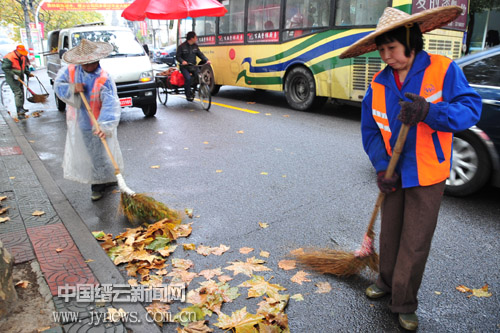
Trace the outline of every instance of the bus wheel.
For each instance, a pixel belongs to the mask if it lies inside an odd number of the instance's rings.
[[[294,109],[304,111],[313,107],[315,100],[315,93],[316,91],[314,78],[311,72],[304,67],[299,66],[292,69],[286,77],[285,84],[285,96],[288,104]]]
[[[207,65],[202,67],[201,72],[202,70],[202,75],[204,82],[208,85],[211,95],[213,95],[217,94],[221,86],[215,84],[213,71],[211,65]]]

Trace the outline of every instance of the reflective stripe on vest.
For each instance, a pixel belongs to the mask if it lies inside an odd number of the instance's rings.
[[[448,178],[451,164],[451,159],[452,141],[453,137],[452,133],[435,131],[423,122],[417,124],[415,151],[419,185],[424,186],[433,185]],[[444,79],[451,60],[445,57],[429,54],[431,63],[424,73],[420,92],[420,96],[424,97],[429,103],[437,103],[442,101],[442,91]],[[373,91],[372,102],[372,116],[380,129],[388,155],[392,155],[392,150],[390,145],[391,133],[388,121],[386,107],[385,88],[382,84],[375,82],[375,79],[380,72],[374,76],[371,86]]]
[[[12,65],[12,69],[17,70],[24,71],[26,64],[26,58],[25,56],[21,56],[21,58],[17,57],[17,56],[14,51],[9,53],[3,58],[9,59],[11,61]],[[22,66],[20,63],[20,60],[22,60]]]
[[[100,114],[101,106],[102,105],[100,97],[100,92],[102,87],[105,83],[108,77],[107,73],[101,69],[101,73],[99,77],[95,80],[94,85],[91,92],[90,99],[89,103],[93,114],[96,119],[98,119]],[[70,83],[75,83],[75,75],[76,69],[75,65],[68,65],[68,70],[70,79]]]

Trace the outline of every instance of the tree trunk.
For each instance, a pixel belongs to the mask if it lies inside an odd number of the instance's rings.
[[[0,240],[0,319],[5,317],[10,311],[17,300],[17,295],[13,281],[12,275],[13,271],[13,259],[9,252],[5,249],[2,242]]]

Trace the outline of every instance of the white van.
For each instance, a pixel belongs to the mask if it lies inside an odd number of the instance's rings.
[[[68,50],[78,45],[83,38],[96,42],[107,42],[114,46],[113,52],[104,59],[100,60],[101,67],[106,70],[115,82],[122,107],[132,106],[141,108],[146,117],[154,116],[157,110],[156,97],[156,89],[152,66],[149,56],[145,53],[144,48],[140,45],[130,29],[123,27],[105,26],[101,23],[80,25],[70,28],[53,31],[48,34],[48,49],[52,51],[47,57],[47,70],[52,85],[60,68],[67,65],[62,59],[62,55]],[[65,110],[65,104],[56,97],[57,108],[61,111]]]

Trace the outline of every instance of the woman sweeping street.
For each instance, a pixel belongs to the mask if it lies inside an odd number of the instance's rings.
[[[423,51],[423,33],[436,29],[455,19],[462,11],[460,7],[449,6],[431,9],[412,15],[393,8],[386,8],[375,31],[356,42],[341,54],[340,58],[354,57],[376,50],[388,66],[375,75],[363,101],[361,126],[363,146],[376,172],[378,188],[386,195],[382,207],[379,275],[377,281],[366,289],[366,295],[373,299],[391,294],[389,309],[398,315],[400,325],[407,330],[414,330],[419,326],[416,312],[418,305],[417,295],[422,279],[436,225],[446,179],[449,175],[451,165],[453,133],[464,130],[474,125],[479,119],[481,111],[481,98],[469,85],[460,68],[451,59]],[[411,127],[394,175],[386,180],[385,175],[394,145],[403,123]]]

